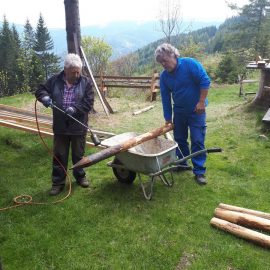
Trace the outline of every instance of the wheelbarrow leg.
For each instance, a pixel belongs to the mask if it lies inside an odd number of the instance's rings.
[[[140,183],[144,196],[147,200],[151,200],[152,199],[153,189],[154,181],[154,177],[152,176],[150,177],[150,181],[145,184],[142,181],[140,173],[138,173],[138,176]]]
[[[171,187],[173,186],[174,182],[173,175],[171,171],[170,173],[170,180],[166,178],[168,177],[165,176],[165,174],[160,174],[159,177],[166,186]]]

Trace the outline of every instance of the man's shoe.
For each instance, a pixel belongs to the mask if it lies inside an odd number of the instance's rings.
[[[50,189],[49,195],[53,196],[57,195],[63,191],[64,187],[64,185],[59,185],[55,186],[52,186],[51,191]]]
[[[207,184],[207,182],[205,176],[202,174],[198,174],[200,175],[195,175],[195,180],[196,180],[198,184],[203,185]]]
[[[82,187],[85,188],[89,187],[89,183],[87,179],[85,178],[81,178],[83,179],[77,180],[77,184]]]

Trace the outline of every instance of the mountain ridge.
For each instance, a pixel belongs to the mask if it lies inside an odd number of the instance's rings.
[[[113,48],[112,60],[129,53],[133,52],[150,43],[163,38],[164,34],[160,31],[157,30],[159,26],[157,21],[151,21],[147,22],[139,23],[135,21],[121,21],[110,23],[104,26],[97,25],[87,26],[81,26],[81,33],[82,37],[90,35],[95,37],[102,38]],[[66,30],[63,28],[48,28],[48,32],[49,31],[54,43],[54,51],[57,55],[62,56],[67,52],[66,35]],[[190,30],[193,31],[204,27],[211,26],[218,26],[223,22],[212,21],[214,22],[201,22],[193,22]],[[23,30],[23,25],[14,24],[19,33],[22,34]],[[187,22],[183,22],[182,28],[185,29],[191,23]]]

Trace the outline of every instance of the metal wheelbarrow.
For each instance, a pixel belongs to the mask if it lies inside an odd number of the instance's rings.
[[[155,180],[160,179],[166,186],[170,187],[174,184],[173,173],[178,167],[181,167],[181,163],[197,155],[207,152],[221,152],[221,148],[205,149],[194,153],[179,160],[176,155],[176,149],[178,146],[175,141],[168,140],[162,137],[157,137],[131,148],[127,151],[116,154],[114,160],[106,164],[112,168],[113,172],[119,182],[127,184],[132,184],[138,174],[139,180],[144,196],[147,200],[151,200],[153,193],[153,187]],[[138,135],[134,132],[129,132],[117,135],[102,141],[102,146],[109,147],[116,145],[121,141],[129,139]],[[141,174],[147,175],[149,179],[148,183],[143,183]],[[166,174],[169,173],[169,178]]]

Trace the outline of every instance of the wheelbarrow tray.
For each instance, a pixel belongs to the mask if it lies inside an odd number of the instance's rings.
[[[136,146],[127,150],[127,151],[116,154],[116,158],[124,165],[126,169],[136,172],[146,174],[152,174],[160,171],[171,164],[176,160],[176,151],[177,143],[173,141],[168,140],[162,137],[157,137]],[[102,145],[106,147],[111,147],[131,138],[138,136],[138,134],[134,132],[126,132],[128,133],[123,133],[102,141]]]

